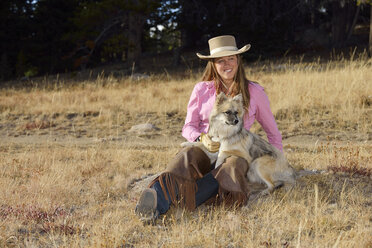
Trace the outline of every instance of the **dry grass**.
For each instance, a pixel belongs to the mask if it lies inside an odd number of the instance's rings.
[[[46,79],[30,87],[0,90],[0,247],[19,247],[372,247],[372,185],[371,180],[372,160],[372,69],[371,60],[359,59],[350,61],[335,61],[327,64],[309,63],[247,67],[248,76],[265,87],[284,140],[286,156],[296,168],[319,169],[326,173],[304,177],[292,190],[281,188],[270,196],[253,200],[243,209],[202,206],[194,213],[174,208],[153,226],[143,226],[133,212],[139,193],[128,187],[134,179],[164,170],[168,162],[177,152],[188,99],[196,79],[172,80],[153,77],[139,81],[101,77],[76,85],[60,79]],[[133,125],[146,122],[154,123],[160,130],[144,134],[133,134],[126,131]],[[252,129],[262,134],[262,130],[256,124]]]

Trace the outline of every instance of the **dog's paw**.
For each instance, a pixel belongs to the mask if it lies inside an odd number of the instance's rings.
[[[264,190],[259,193],[259,195],[260,197],[265,196],[266,196],[270,195],[273,191],[275,189],[271,188],[268,188]]]

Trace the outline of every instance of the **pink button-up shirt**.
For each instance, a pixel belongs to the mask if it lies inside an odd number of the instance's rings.
[[[182,134],[187,140],[191,142],[198,138],[202,132],[207,134],[209,126],[209,116],[214,104],[216,97],[216,90],[213,82],[204,81],[206,82],[201,82],[195,85],[188,104],[185,124],[182,130]],[[256,119],[259,122],[266,133],[269,143],[276,147],[281,151],[283,151],[282,141],[282,137],[279,131],[273,115],[270,108],[269,100],[265,92],[263,87],[251,81],[248,86],[250,97],[249,111],[244,116],[244,126],[248,131]]]

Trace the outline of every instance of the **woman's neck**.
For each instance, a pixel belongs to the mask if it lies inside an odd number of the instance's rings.
[[[233,80],[228,80],[230,81],[224,80],[223,79],[224,86],[225,84],[228,88],[229,87],[233,84]]]
[[[230,94],[232,90],[233,80],[229,81],[225,81],[221,80],[222,88],[223,92],[227,95],[229,95]]]

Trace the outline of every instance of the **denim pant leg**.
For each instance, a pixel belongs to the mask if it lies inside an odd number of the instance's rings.
[[[202,178],[196,181],[198,187],[198,191],[197,191],[195,196],[196,202],[196,206],[198,207],[210,198],[216,195],[217,195],[218,191],[219,185],[217,181],[210,172]],[[152,187],[156,192],[157,194],[157,209],[159,212],[159,214],[163,214],[167,212],[169,209],[171,204],[170,197],[167,187],[166,189],[168,197],[168,201],[165,197],[162,189],[158,180]]]
[[[219,185],[217,181],[209,171],[203,178],[202,178],[196,181],[198,188],[198,190],[195,197],[196,199],[196,207],[200,206],[203,203],[213,196],[217,195],[218,191]]]
[[[196,204],[196,208],[202,204],[210,198],[217,195],[219,187],[218,181],[214,178],[210,171],[201,178],[196,181],[198,189],[195,196]],[[170,197],[165,181],[162,182],[166,190],[167,195],[169,200],[166,199],[162,189],[158,180],[150,187],[156,191],[157,195],[157,209],[160,215],[166,213],[169,209],[171,204]],[[178,189],[176,188],[175,190],[178,198]],[[214,169],[214,164],[212,164],[210,169]]]

